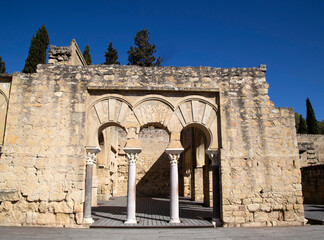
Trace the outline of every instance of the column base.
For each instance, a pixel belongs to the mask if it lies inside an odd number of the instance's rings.
[[[180,219],[172,219],[168,222],[171,224],[180,224],[180,222],[181,224]]]
[[[219,227],[223,226],[222,225],[222,221],[218,218],[212,218],[212,223],[214,227],[214,228]]]
[[[91,218],[83,218],[83,223],[86,224],[90,224],[94,223],[94,220]]]
[[[136,219],[128,219],[123,223],[126,224],[137,224],[137,223]]]

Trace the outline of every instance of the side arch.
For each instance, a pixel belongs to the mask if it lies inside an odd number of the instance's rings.
[[[128,125],[133,122],[135,126],[138,125],[138,122],[134,115],[131,104],[121,98],[112,96],[110,97],[105,97],[98,100],[91,104],[87,111],[87,127],[88,125],[87,134],[87,146],[99,146],[98,139],[98,132],[106,127],[111,126],[118,126],[122,128],[126,131],[127,128],[126,123],[127,121]]]
[[[209,101],[201,97],[197,96],[192,96],[186,99],[185,99],[178,104],[175,109],[174,114],[177,118],[179,122],[179,125],[181,125],[181,129],[185,128],[189,126],[194,126],[202,130],[205,134],[207,138],[207,148],[214,149],[218,149],[218,114],[217,105],[213,104]]]

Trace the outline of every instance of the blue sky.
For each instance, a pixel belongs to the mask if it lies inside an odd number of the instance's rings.
[[[45,23],[50,39],[50,45],[67,46],[74,37],[81,50],[89,43],[93,64],[100,64],[104,62],[104,54],[110,40],[118,51],[120,64],[127,64],[127,51],[133,43],[136,32],[145,28],[150,31],[151,42],[157,45],[157,54],[164,59],[163,66],[206,66],[227,68],[236,67],[255,67],[265,63],[268,69],[266,75],[267,80],[270,85],[269,91],[270,99],[279,107],[292,107],[306,118],[305,100],[309,96],[318,121],[324,119],[324,70],[324,0],[295,1],[285,0],[261,0],[193,1],[189,0],[183,1],[95,1],[58,1],[5,1],[1,5],[0,55],[6,63],[8,73],[23,70],[31,39],[41,25]]]

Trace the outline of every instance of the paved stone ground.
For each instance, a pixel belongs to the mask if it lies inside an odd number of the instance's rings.
[[[12,240],[25,239],[75,239],[79,240],[88,239],[97,239],[95,240],[108,239],[118,240],[125,239],[170,240],[174,239],[179,240],[199,239],[218,240],[220,239],[225,240],[247,239],[256,240],[279,240],[288,239],[323,240],[324,236],[324,226],[320,225],[310,225],[302,227],[282,227],[260,228],[196,228],[168,229],[164,228],[160,229],[127,229],[115,228],[87,229],[47,228],[25,227],[0,227],[0,239],[8,239]]]
[[[307,218],[311,223],[320,224],[324,225],[324,205],[308,204],[304,204],[305,218]],[[324,240],[324,237],[323,238]]]
[[[179,204],[180,219],[181,223],[179,224],[169,224],[170,216],[170,199],[164,198],[151,198],[137,197],[136,202],[136,215],[138,224],[134,225],[125,225],[124,222],[126,219],[127,207],[126,209],[127,201],[126,197],[114,197],[111,201],[99,202],[99,207],[92,207],[92,216],[95,221],[90,227],[141,227],[139,228],[147,227],[213,227],[211,222],[212,216],[212,208],[208,207],[203,207],[202,203],[191,201],[187,199],[180,199]]]

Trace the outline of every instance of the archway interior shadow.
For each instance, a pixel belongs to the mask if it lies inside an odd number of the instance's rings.
[[[157,160],[139,181],[136,186],[136,195],[140,197],[142,196],[149,197],[165,197],[169,196],[170,190],[170,166],[169,159],[166,153],[164,151],[161,156]]]

